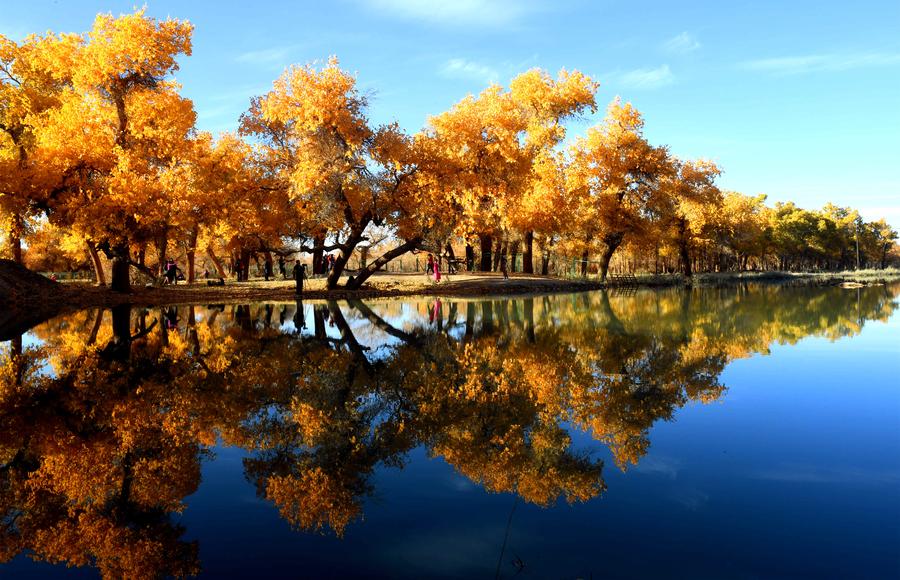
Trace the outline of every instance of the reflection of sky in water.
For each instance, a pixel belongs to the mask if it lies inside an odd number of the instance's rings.
[[[374,495],[366,500],[364,520],[350,525],[344,538],[293,531],[269,503],[259,500],[242,473],[245,450],[219,446],[203,466],[203,483],[180,518],[189,539],[199,539],[201,565],[208,576],[410,577],[493,577],[508,520],[512,522],[501,568],[502,577],[513,578],[522,563],[521,577],[679,577],[700,578],[801,577],[816,578],[897,577],[900,573],[900,316],[896,313],[887,323],[868,321],[860,334],[835,340],[811,336],[793,344],[770,345],[770,353],[730,361],[719,379],[728,389],[723,398],[710,404],[687,403],[671,421],[656,421],[650,432],[651,449],[637,464],[621,472],[607,448],[586,433],[570,428],[573,447],[605,460],[606,495],[583,504],[567,505],[562,499],[550,510],[522,503],[511,494],[490,494],[420,447],[406,455],[403,469],[380,467],[373,477]],[[399,312],[376,300],[371,309],[395,327],[410,332],[431,326],[426,308],[434,302],[404,303]],[[343,307],[349,326],[375,361],[400,340],[374,327],[356,311]],[[19,557],[7,568],[14,577],[91,576],[89,572],[32,564]],[[312,332],[313,303],[304,303],[307,336]],[[295,332],[291,314],[280,327],[286,334]],[[339,338],[339,329],[325,324],[328,337]],[[457,321],[465,322],[465,303],[460,303]],[[446,324],[450,301],[443,301],[442,312]],[[449,332],[461,337],[462,325]]]

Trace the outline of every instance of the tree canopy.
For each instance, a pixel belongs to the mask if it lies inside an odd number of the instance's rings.
[[[598,258],[596,272],[603,279],[613,263],[660,265],[692,274],[693,270],[839,268],[855,265],[885,267],[892,258],[898,234],[885,221],[865,222],[856,210],[827,205],[820,211],[803,210],[787,202],[766,207],[764,197],[721,191],[715,182],[723,169],[710,160],[684,160],[644,137],[644,117],[631,103],[615,98],[601,123],[567,140],[567,121],[596,110],[598,82],[575,70],[562,70],[554,77],[539,68],[523,72],[504,86],[493,84],[477,95],[468,95],[412,133],[394,123],[374,125],[368,117],[369,98],[336,59],[288,67],[267,93],[252,98],[235,134],[211,135],[197,130],[195,109],[172,76],[191,51],[192,24],[176,19],[156,20],[141,10],[118,17],[101,13],[88,33],[32,35],[19,42],[0,36],[0,220],[6,256],[34,267],[79,267],[90,262],[99,281],[126,292],[137,272],[154,278],[167,256],[177,256],[193,282],[198,252],[207,255],[222,278],[229,267],[245,280],[251,260],[311,252],[314,272],[322,273],[324,253],[335,253],[326,285],[356,289],[393,259],[421,248],[440,253],[449,245],[465,245],[469,268],[475,268],[475,245],[479,246],[481,270],[496,269],[501,256],[523,254],[523,271],[533,272],[533,241],[541,245],[543,274],[551,251],[579,258],[585,275],[592,255]],[[382,254],[358,262],[345,277],[352,257],[377,245]]]

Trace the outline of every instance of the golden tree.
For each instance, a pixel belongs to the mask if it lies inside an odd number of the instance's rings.
[[[68,37],[49,37],[56,46],[49,50],[49,70],[69,70],[70,84],[60,93],[58,105],[45,111],[35,122],[38,158],[55,179],[32,196],[46,210],[53,222],[76,230],[112,259],[112,289],[129,291],[130,243],[154,238],[168,225],[170,202],[158,179],[159,172],[188,144],[186,137],[192,131],[195,118],[191,102],[177,95],[178,86],[169,76],[177,69],[176,56],[190,53],[191,24],[175,20],[157,21],[139,12],[117,18],[107,15],[98,16],[90,33],[76,43]]]
[[[481,270],[490,270],[493,239],[515,230],[530,232],[541,217],[532,215],[536,207],[533,193],[545,190],[535,186],[535,166],[545,163],[552,150],[565,137],[564,120],[595,107],[594,97],[598,84],[580,72],[562,70],[556,79],[535,68],[511,80],[509,90],[494,84],[476,96],[470,96],[458,102],[448,111],[430,118],[425,133],[444,170],[443,182],[451,188],[455,219],[459,220],[456,232],[468,239],[477,236],[481,241]],[[529,193],[533,197],[527,205],[521,203]],[[533,237],[529,234],[526,238],[526,246]],[[531,255],[531,249],[526,247],[526,254]]]
[[[600,278],[605,280],[611,257],[629,235],[640,236],[653,216],[654,209],[660,205],[661,190],[660,179],[670,171],[666,148],[652,146],[643,136],[643,120],[641,114],[629,103],[623,104],[617,98],[610,105],[603,123],[599,126],[588,130],[586,136],[577,140],[572,148],[568,179],[570,192],[578,199],[578,206],[571,220],[574,236],[582,245],[582,274],[586,274],[589,251],[594,243],[600,242]]]

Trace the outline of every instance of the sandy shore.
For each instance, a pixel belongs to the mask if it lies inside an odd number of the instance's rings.
[[[457,296],[483,296],[517,294],[585,291],[605,287],[597,280],[569,280],[535,275],[515,274],[505,281],[501,274],[485,273],[464,273],[442,278],[439,284],[420,274],[382,274],[373,276],[362,289],[354,291],[339,289],[326,291],[324,278],[309,279],[304,282],[303,299],[333,299],[391,297],[422,295]],[[108,290],[79,283],[65,284],[65,301],[85,307],[129,303],[137,305],[151,305],[206,302],[215,303],[224,302],[295,299],[295,283],[291,280],[264,281],[260,279],[243,282],[226,281],[226,286],[208,286],[205,281],[191,285],[183,284],[161,287],[134,287],[132,294],[120,295]]]

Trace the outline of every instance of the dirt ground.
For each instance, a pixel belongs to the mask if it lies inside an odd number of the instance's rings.
[[[566,280],[536,275],[514,274],[506,281],[500,273],[465,273],[446,276],[438,283],[422,274],[382,273],[370,277],[363,289],[356,291],[338,290],[326,291],[324,277],[305,280],[303,297],[309,299],[335,298],[333,299],[421,295],[464,296],[479,296],[583,290],[602,287],[597,281]],[[225,286],[208,286],[205,280],[189,285],[182,283],[174,286],[154,287],[134,287],[131,295],[117,295],[104,288],[97,288],[84,283],[66,283],[65,300],[80,306],[110,305],[127,302],[140,305],[173,304],[195,302],[230,302],[246,300],[292,299],[296,296],[294,280],[274,280],[252,279],[246,282],[226,281]]]

